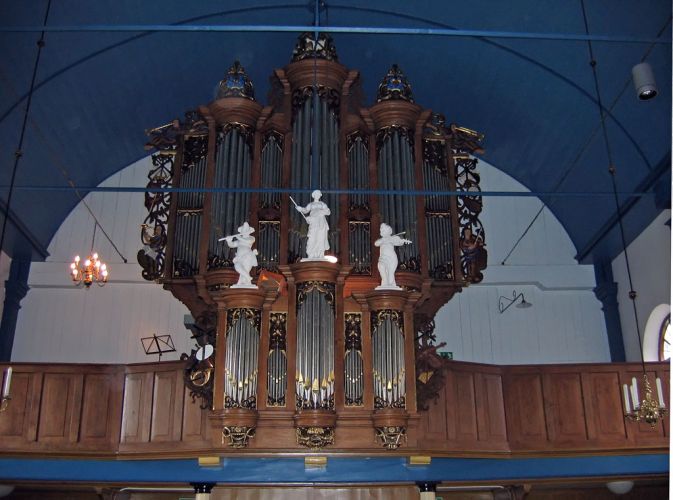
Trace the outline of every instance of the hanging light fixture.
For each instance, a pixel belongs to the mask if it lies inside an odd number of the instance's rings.
[[[630,387],[625,384],[623,386],[624,396],[625,418],[636,422],[644,421],[655,427],[659,421],[667,412],[664,401],[661,380],[656,376],[657,396],[658,401],[654,399],[652,389],[648,377],[644,360],[642,338],[638,318],[638,313],[635,301],[637,294],[634,289],[625,235],[622,210],[619,201],[616,178],[616,169],[606,123],[606,114],[603,106],[602,99],[592,44],[587,40],[590,58],[590,63],[596,94],[596,102],[599,113],[601,129],[605,145],[608,162],[608,172],[610,176],[613,197],[616,209],[617,221],[628,279],[629,291],[628,295],[631,301],[639,347],[642,372],[642,387],[644,391],[644,397],[641,401],[639,397],[637,378],[632,377]],[[634,70],[634,80],[641,93],[640,87],[644,80],[653,83],[651,70],[642,65],[637,71],[638,65]],[[585,23],[585,32],[589,35],[586,13],[584,9],[584,1],[581,2]],[[641,99],[650,98],[657,94],[654,86],[654,94],[645,97],[641,95]]]
[[[95,281],[100,286],[104,286],[108,280],[108,272],[107,265],[99,259],[99,254],[93,251],[97,224],[95,221],[90,254],[86,259],[82,262],[78,254],[70,265],[70,270],[71,278],[77,287],[83,285],[88,289]]]

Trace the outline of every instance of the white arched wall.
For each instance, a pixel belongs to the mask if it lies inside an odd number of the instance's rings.
[[[481,219],[485,228],[489,263],[481,283],[467,287],[440,310],[435,318],[437,341],[448,344],[439,350],[453,352],[454,359],[487,363],[508,364],[586,362],[608,362],[610,358],[604,319],[600,303],[594,295],[595,280],[593,266],[578,265],[574,258],[576,250],[566,231],[546,207],[503,266],[501,263],[543,204],[537,197],[513,197],[485,196]],[[482,191],[528,191],[525,187],[503,172],[480,160],[478,165]],[[521,292],[534,307],[523,309],[511,307],[501,314],[498,307],[499,296],[511,298],[514,291]]]
[[[648,320],[655,309],[662,304],[668,304],[670,310],[671,296],[671,230],[670,226],[671,210],[665,210],[627,247],[633,287],[637,294],[635,302],[638,316],[638,324],[644,343],[646,339],[646,331]],[[618,303],[626,356],[627,361],[640,361],[640,353],[633,306],[628,295],[630,289],[624,256],[623,252],[612,261],[613,277],[618,286]],[[656,352],[655,358],[658,359],[658,346]],[[644,354],[651,351],[644,348]],[[658,330],[656,336],[658,342]]]
[[[578,266],[573,258],[575,249],[561,225],[546,209],[504,267],[500,263],[542,204],[535,197],[485,197],[482,218],[486,231],[489,262],[483,283],[468,287],[441,309],[436,319],[438,340],[447,342],[445,350],[452,351],[456,359],[490,363],[535,363],[593,361],[609,361],[609,353],[600,304],[593,294],[594,280],[592,266]],[[193,346],[182,320],[188,310],[160,285],[142,280],[135,256],[140,247],[139,228],[146,214],[142,193],[91,193],[86,199],[129,262],[124,265],[107,241],[98,233],[96,248],[110,266],[111,280],[104,288],[76,289],[68,278],[68,266],[75,254],[84,254],[90,247],[94,221],[80,203],[60,227],[49,246],[50,256],[45,263],[33,263],[29,279],[30,290],[22,303],[12,357],[13,361],[125,363],[155,361],[157,356],[146,357],[139,339],[156,333],[172,335],[177,351],[163,359],[175,359]],[[102,186],[145,186],[150,165],[148,157],[109,177]],[[495,168],[480,161],[483,191],[525,191],[524,187]],[[535,305],[529,309],[511,308],[501,315],[498,311],[498,296],[511,296],[513,290],[524,293],[527,300]]]
[[[177,352],[163,356],[162,360],[178,359],[181,352],[188,352],[193,342],[183,324],[184,315],[189,313],[187,308],[159,285],[142,279],[136,257],[140,244],[140,225],[147,213],[144,207],[144,193],[93,192],[86,197],[87,203],[127,260],[125,265],[98,229],[95,249],[110,268],[110,282],[101,288],[93,284],[92,289],[75,288],[68,275],[70,261],[78,254],[84,258],[90,249],[94,223],[92,217],[81,203],[76,206],[57,231],[48,248],[50,256],[45,263],[32,263],[29,278],[30,290],[22,302],[13,346],[12,361],[19,362],[131,363],[157,361],[159,356],[145,356],[140,339],[155,334],[171,334]],[[137,187],[146,185],[152,161],[147,157],[131,165],[108,178],[100,185],[107,187]]]

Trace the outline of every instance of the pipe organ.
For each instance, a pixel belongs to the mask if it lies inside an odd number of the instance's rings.
[[[187,305],[196,321],[193,330],[196,347],[186,355],[185,380],[194,397],[200,397],[223,446],[254,448],[261,439],[278,439],[296,447],[337,449],[352,440],[375,440],[388,451],[414,440],[419,412],[441,387],[431,321],[438,309],[463,287],[481,280],[486,263],[485,234],[478,217],[482,208],[475,154],[481,152],[482,135],[461,126],[446,125],[444,116],[416,104],[409,82],[399,66],[393,65],[379,84],[374,105],[364,107],[359,73],[340,64],[332,38],[305,33],[299,37],[290,64],[273,72],[268,106],[259,103],[244,68],[236,61],[227,72],[214,101],[187,113],[184,119],[150,130],[148,148],[155,149],[145,201],[148,214],[140,232],[144,248],[137,254],[144,278],[159,282]],[[322,190],[322,201],[330,208],[327,260],[306,260],[308,221],[294,206],[306,206],[314,189]],[[256,266],[252,271],[254,286],[236,285],[235,250],[222,242],[246,221],[254,229]],[[377,240],[382,222],[411,242],[395,248],[398,264],[395,280],[399,287],[380,287]]]

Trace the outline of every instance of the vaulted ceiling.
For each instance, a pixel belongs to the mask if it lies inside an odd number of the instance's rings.
[[[590,62],[593,53],[628,240],[638,234],[670,200],[671,102],[671,2],[598,0],[584,1],[518,0],[511,2],[327,0],[320,10],[320,26],[341,28],[332,34],[341,64],[361,71],[367,104],[373,103],[377,85],[392,63],[398,63],[410,81],[418,104],[444,114],[447,119],[486,134],[484,160],[508,173],[540,197],[569,232],[582,262],[614,256],[619,250],[606,147],[600,125],[598,97]],[[213,99],[216,86],[234,60],[240,60],[255,84],[256,98],[264,103],[272,70],[288,64],[299,27],[313,25],[313,1],[267,0],[190,2],[171,0],[158,2],[61,0],[50,5],[44,46],[40,58],[10,210],[13,217],[4,247],[11,254],[44,258],[51,237],[78,200],[67,178],[84,193],[121,168],[146,155],[144,130],[167,122]],[[0,197],[5,207],[37,52],[38,28],[43,24],[48,0],[4,2],[0,5],[0,148]],[[638,101],[631,80],[631,67],[644,60],[652,64],[660,93],[651,101]],[[207,28],[235,25],[246,26],[231,32]],[[390,33],[408,27],[408,34]]]

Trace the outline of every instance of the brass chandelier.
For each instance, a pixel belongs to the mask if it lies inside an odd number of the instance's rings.
[[[77,287],[83,285],[88,289],[94,282],[100,286],[104,286],[107,282],[109,273],[106,265],[99,257],[98,253],[93,251],[97,224],[95,222],[90,254],[83,262],[78,254],[70,265],[71,279]]]

